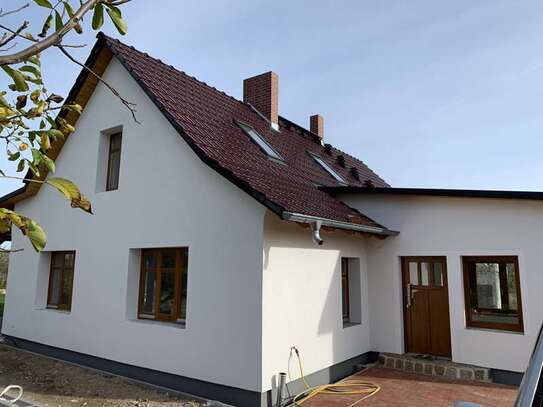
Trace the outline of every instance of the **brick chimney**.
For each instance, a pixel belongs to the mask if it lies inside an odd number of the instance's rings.
[[[243,80],[243,99],[245,103],[249,103],[271,122],[273,128],[278,129],[278,75],[271,71]]]
[[[322,140],[324,135],[324,117],[319,114],[314,115],[310,116],[310,131],[315,134]]]

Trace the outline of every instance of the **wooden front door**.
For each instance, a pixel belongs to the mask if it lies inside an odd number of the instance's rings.
[[[446,264],[446,257],[432,256],[428,257],[402,257],[403,298],[405,341],[406,352],[411,353],[427,354],[445,357],[451,357],[450,327]]]

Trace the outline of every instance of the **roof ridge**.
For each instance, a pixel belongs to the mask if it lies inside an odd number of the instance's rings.
[[[103,37],[106,41],[115,42],[121,45],[129,48],[161,64],[166,68],[174,71],[188,78],[193,80],[198,83],[213,91],[221,94],[239,103],[244,104],[244,102],[231,95],[227,94],[226,92],[206,83],[196,77],[191,75],[184,71],[164,62],[161,59],[154,57],[146,52],[140,50],[131,45],[125,43],[116,38],[111,37],[100,31],[97,35],[98,38]]]

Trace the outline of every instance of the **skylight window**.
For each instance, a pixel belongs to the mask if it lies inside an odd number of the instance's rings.
[[[250,126],[240,122],[236,122],[242,129],[260,148],[270,159],[278,161],[283,162],[285,161],[283,157],[269,144],[268,144],[266,140],[251,127]]]
[[[310,153],[309,153],[314,160],[327,172],[339,183],[343,185],[347,185],[347,182],[336,172],[320,157],[314,154]]]

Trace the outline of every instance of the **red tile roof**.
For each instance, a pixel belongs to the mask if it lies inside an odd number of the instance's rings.
[[[316,136],[305,129],[281,117],[279,121],[280,131],[273,131],[268,123],[250,106],[148,55],[102,34],[98,36],[120,61],[202,160],[271,209],[280,216],[285,212],[297,213],[337,221],[382,228],[379,224],[321,190],[318,186],[338,186],[337,182],[310,157],[309,152],[318,155],[352,186],[367,186],[369,182],[377,187],[389,187],[387,183],[361,161],[333,147],[325,148]],[[285,164],[271,161],[259,148],[236,124],[236,120],[250,124],[285,160]],[[352,175],[351,167],[357,167],[359,180]],[[341,166],[336,158],[340,155],[344,157],[345,165]]]

